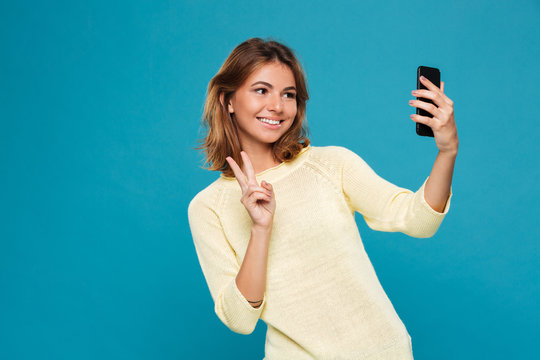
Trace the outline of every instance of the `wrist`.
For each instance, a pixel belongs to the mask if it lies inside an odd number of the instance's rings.
[[[456,147],[455,149],[449,150],[439,151],[439,154],[443,156],[449,157],[453,157],[453,158],[457,157],[458,150]]]
[[[251,229],[251,231],[253,234],[262,235],[269,235],[271,232],[272,228],[271,224],[270,226],[258,225],[253,225]]]

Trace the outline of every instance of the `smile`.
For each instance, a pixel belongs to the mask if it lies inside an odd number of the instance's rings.
[[[284,121],[282,120],[273,120],[266,118],[262,118],[258,117],[257,119],[260,121],[273,125],[281,124],[280,123]]]
[[[258,120],[266,127],[272,129],[277,129],[281,127],[281,123],[285,120],[273,120],[265,118],[261,118],[257,117],[257,121]]]

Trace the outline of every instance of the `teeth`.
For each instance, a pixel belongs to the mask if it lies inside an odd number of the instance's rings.
[[[276,121],[264,118],[257,118],[261,121],[269,124],[276,125],[280,123],[280,121]]]

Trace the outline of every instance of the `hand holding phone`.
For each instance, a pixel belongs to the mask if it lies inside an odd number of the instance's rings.
[[[422,84],[420,80],[420,76],[423,76],[429,80],[435,85],[440,88],[440,73],[439,69],[431,67],[423,66],[419,66],[417,70],[417,89],[427,89],[427,87]],[[425,136],[434,137],[432,129],[428,126],[424,124],[416,122],[416,133],[421,136]],[[416,114],[421,115],[419,116],[433,117],[433,115],[425,110],[417,107],[416,110]],[[424,101],[435,105],[431,99],[417,97],[417,100]]]

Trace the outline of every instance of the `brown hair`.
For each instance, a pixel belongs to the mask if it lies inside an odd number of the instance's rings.
[[[257,38],[251,38],[238,45],[230,54],[218,72],[209,82],[202,120],[202,125],[207,129],[207,133],[203,139],[197,141],[202,144],[194,149],[198,150],[202,149],[206,155],[206,160],[202,168],[208,163],[212,163],[208,169],[214,171],[219,170],[227,177],[234,177],[234,173],[226,160],[226,156],[231,156],[242,169],[243,163],[240,153],[241,149],[236,122],[233,121],[226,105],[233,94],[252,73],[264,65],[273,62],[279,62],[289,66],[294,76],[297,90],[296,94],[297,112],[293,123],[286,133],[272,145],[272,151],[275,159],[280,162],[292,160],[304,148],[311,144],[308,138],[309,132],[306,121],[306,103],[309,98],[305,75],[301,65],[292,50],[286,46],[276,41]]]

